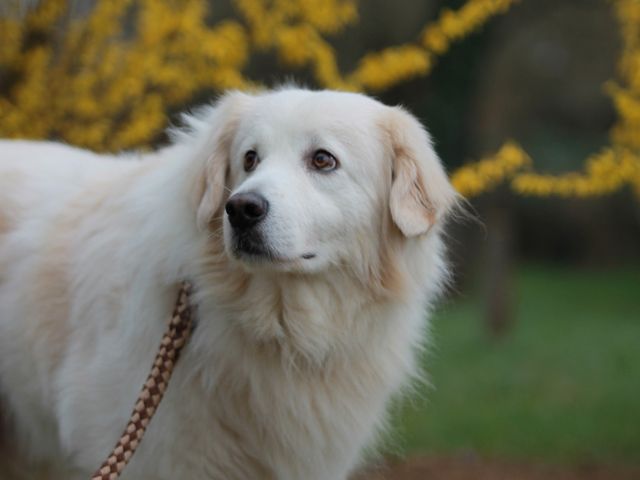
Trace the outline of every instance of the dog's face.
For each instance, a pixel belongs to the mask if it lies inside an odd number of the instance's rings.
[[[242,116],[230,152],[230,195],[225,206],[224,238],[227,251],[230,255],[246,263],[291,270],[319,270],[331,264],[338,264],[351,254],[350,247],[357,243],[359,235],[373,235],[373,228],[379,221],[382,204],[379,191],[384,185],[383,179],[391,174],[390,163],[384,161],[383,147],[374,134],[374,104],[361,97],[332,93],[282,92],[269,96],[256,98]]]
[[[384,229],[395,229],[407,237],[422,235],[443,215],[455,197],[425,132],[413,117],[401,109],[391,108],[362,95],[332,92],[313,92],[302,90],[284,90],[256,96],[234,94],[224,98],[215,110],[219,122],[226,123],[217,141],[216,154],[211,159],[210,174],[219,178],[209,180],[210,188],[221,188],[220,169],[225,171],[224,185],[227,195],[209,203],[208,215],[223,207],[223,226],[225,249],[228,255],[251,269],[265,268],[283,271],[316,272],[333,266],[344,267],[358,259],[374,256],[382,246]]]

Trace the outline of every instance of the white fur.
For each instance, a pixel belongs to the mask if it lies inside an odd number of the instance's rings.
[[[189,131],[176,132],[174,144],[155,153],[126,157],[101,156],[58,144],[21,141],[0,141],[0,395],[9,421],[5,433],[17,451],[0,457],[0,472],[9,456],[33,479],[37,471],[52,479],[85,479],[103,461],[123,429],[157,349],[181,279],[191,279],[196,286],[197,327],[177,366],[166,395],[123,479],[344,479],[359,463],[363,449],[380,429],[389,400],[416,372],[415,357],[425,332],[426,313],[446,277],[440,226],[456,198],[423,128],[403,109],[387,107],[363,95],[287,89],[253,95],[232,92],[188,120]],[[271,202],[263,233],[273,254],[269,259],[246,258],[234,251],[224,204],[229,193],[257,191]],[[340,162],[338,170],[321,174],[309,167],[308,159],[318,147],[332,152]],[[255,148],[261,160],[254,172],[242,170],[244,152]]]

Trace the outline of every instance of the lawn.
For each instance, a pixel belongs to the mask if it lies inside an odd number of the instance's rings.
[[[540,267],[521,268],[515,279],[517,320],[510,333],[498,341],[489,337],[482,325],[482,305],[477,295],[446,302],[432,320],[433,347],[423,360],[433,387],[421,389],[417,397],[403,407],[394,420],[398,427],[392,435],[390,450],[396,453],[427,453],[434,454],[467,451],[489,456],[535,459],[553,462],[599,462],[640,463],[640,268],[610,271],[568,270]]]

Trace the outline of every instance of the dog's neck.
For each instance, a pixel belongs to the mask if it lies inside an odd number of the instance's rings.
[[[296,274],[262,270],[250,272],[227,258],[220,246],[207,256],[196,282],[198,291],[197,300],[202,303],[203,312],[211,312],[211,316],[224,319],[225,327],[236,332],[247,346],[290,365],[313,367],[322,367],[332,355],[348,353],[351,349],[363,347],[348,343],[364,337],[350,334],[353,329],[367,330],[369,326],[356,323],[368,321],[365,311],[374,309],[371,296],[357,280],[340,271],[311,274]],[[202,318],[200,323],[208,323],[208,318]]]

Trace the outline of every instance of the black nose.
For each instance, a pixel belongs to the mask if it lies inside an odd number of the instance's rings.
[[[260,221],[267,215],[269,207],[268,201],[261,195],[251,192],[236,194],[229,198],[225,206],[225,212],[226,210],[231,226],[236,229],[246,229],[256,224]]]

